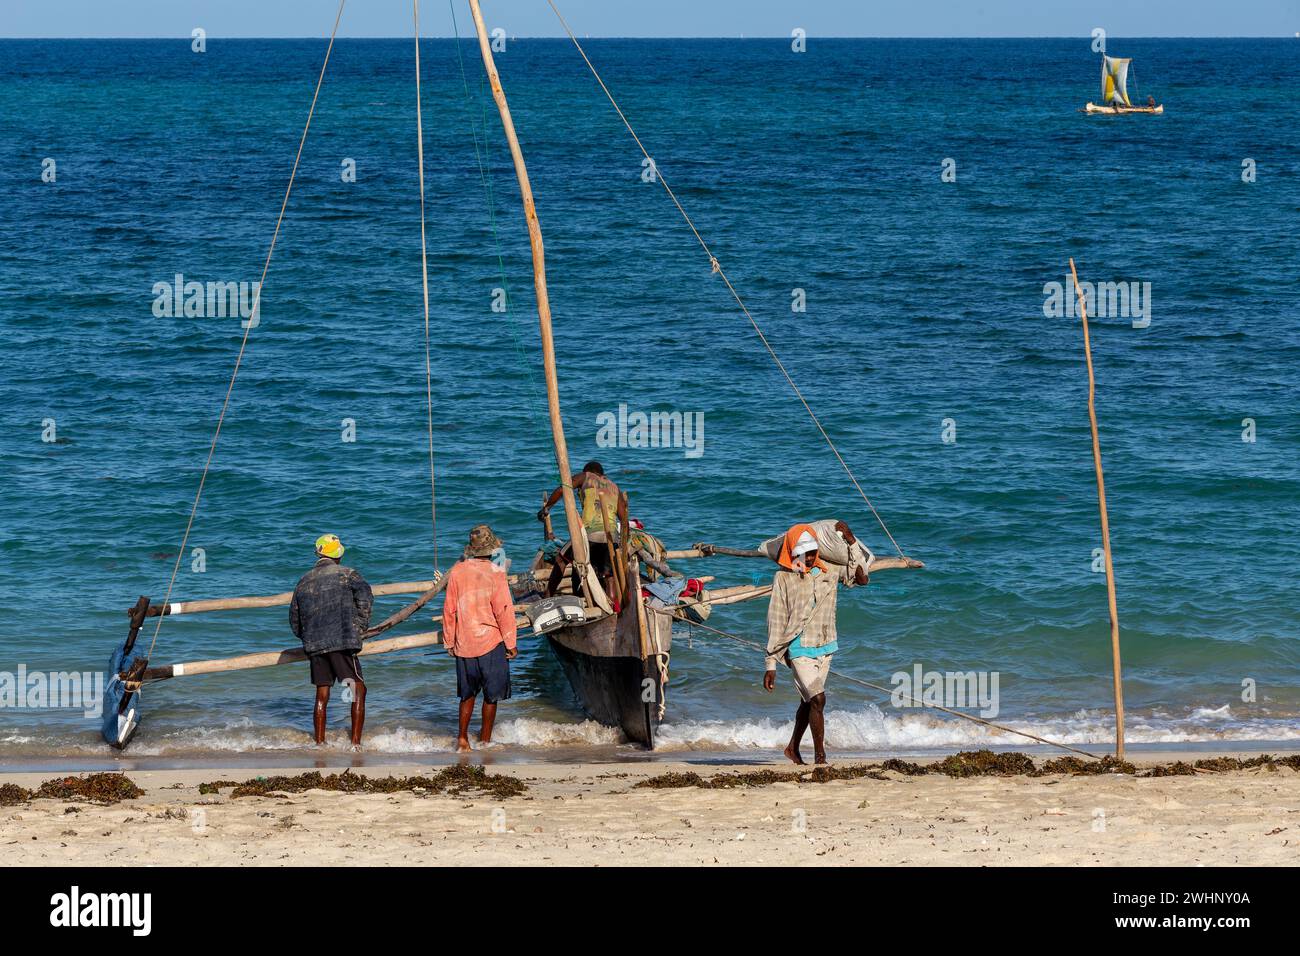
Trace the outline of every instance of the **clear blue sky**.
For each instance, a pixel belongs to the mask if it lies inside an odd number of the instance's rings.
[[[1102,26],[1113,36],[1293,36],[1300,28],[1300,0],[940,0],[555,0],[579,36],[788,36],[794,27],[803,27],[810,36],[1088,36],[1093,27]],[[0,0],[0,37],[188,37],[193,27],[202,26],[211,38],[313,36],[329,33],[338,0]],[[348,0],[340,33],[345,36],[410,36],[412,0]],[[482,0],[487,21],[515,36],[556,36],[560,28],[545,0]],[[421,0],[422,34],[433,36],[450,35],[448,0]],[[463,26],[468,17],[466,0],[455,0]]]

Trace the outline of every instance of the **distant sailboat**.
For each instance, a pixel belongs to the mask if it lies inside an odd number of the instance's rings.
[[[1087,103],[1084,109],[1085,113],[1122,114],[1136,113],[1153,114],[1163,114],[1163,104],[1136,106],[1132,104],[1127,93],[1126,84],[1131,58],[1116,58],[1103,54],[1101,68],[1101,104]]]

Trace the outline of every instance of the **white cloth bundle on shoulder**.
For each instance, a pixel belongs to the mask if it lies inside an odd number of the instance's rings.
[[[819,541],[819,557],[829,564],[837,566],[841,584],[849,588],[856,585],[856,571],[860,568],[868,574],[875,555],[858,538],[852,545],[848,544],[835,527],[839,519],[823,519],[808,522]],[[782,534],[761,542],[757,547],[774,561],[778,560],[784,538]]]

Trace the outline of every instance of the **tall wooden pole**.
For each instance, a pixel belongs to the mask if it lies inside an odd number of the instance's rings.
[[[559,470],[563,501],[574,557],[584,581],[588,579],[586,569],[589,563],[587,543],[577,509],[571,482],[572,478],[560,409],[550,310],[545,271],[543,240],[526,166],[498,72],[493,59],[490,42],[478,0],[469,0],[483,61],[509,146],[518,180],[529,234],[540,328],[549,414],[557,466]]]
[[[1124,715],[1118,614],[1101,455],[1095,403],[1095,383],[1085,299],[1078,280],[1074,261],[1070,257],[1069,264],[1081,315],[1089,386],[1088,393],[1088,408],[1091,426],[1093,454],[1097,484],[1111,631],[1116,722],[1116,757],[1124,757]]]

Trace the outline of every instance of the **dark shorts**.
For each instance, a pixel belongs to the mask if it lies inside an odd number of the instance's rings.
[[[494,703],[511,697],[509,665],[505,646],[502,642],[481,657],[455,657],[458,697],[463,701],[473,698],[482,693],[486,702]]]
[[[309,655],[311,683],[318,687],[328,687],[337,682],[344,682],[348,680],[364,683],[357,653],[353,651],[334,651]]]

